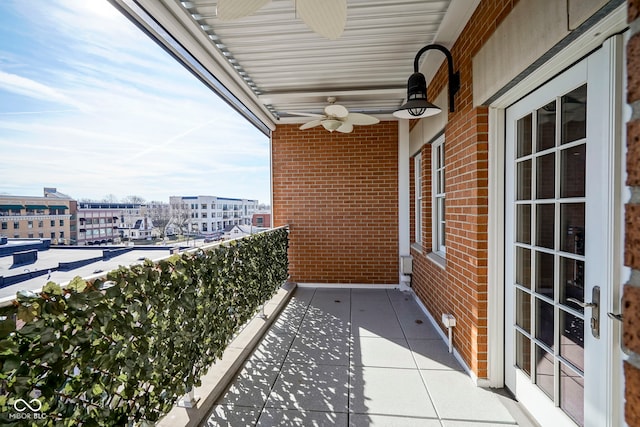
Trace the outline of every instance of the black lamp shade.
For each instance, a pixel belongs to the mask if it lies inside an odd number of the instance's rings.
[[[427,101],[427,89],[426,80],[423,74],[415,71],[409,78],[407,86],[407,102],[401,106],[398,110],[393,113],[395,117],[403,119],[414,119],[431,116],[440,113],[442,109]]]

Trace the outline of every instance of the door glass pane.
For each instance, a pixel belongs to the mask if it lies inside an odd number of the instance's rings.
[[[531,295],[525,292],[520,289],[516,289],[516,324],[528,333],[531,333]]]
[[[529,289],[531,288],[531,251],[525,248],[517,247],[516,250],[516,283],[520,285]]]
[[[536,292],[545,296],[553,300],[554,292],[554,255],[543,252],[536,252],[535,266],[536,276]]]
[[[571,369],[563,364],[560,364],[560,407],[580,426],[584,426],[584,380],[583,376],[575,372]]]
[[[561,303],[562,303],[578,311],[583,312],[583,308],[578,305],[578,304],[568,301],[568,298],[574,298],[581,302],[584,302],[584,262],[579,260],[569,259],[571,258],[560,257],[560,276],[561,298]]]
[[[560,210],[561,238],[561,250],[563,251],[580,255],[584,255],[585,243],[584,229],[585,225],[585,203],[568,203],[566,204],[561,204]]]
[[[537,118],[538,122],[537,127],[537,152],[539,152],[551,148],[555,146],[556,122],[556,101],[553,101],[537,110]]]
[[[537,167],[536,171],[537,175],[536,180],[536,199],[547,199],[555,197],[555,152],[538,157],[536,160]]]
[[[555,204],[540,204],[536,206],[536,245],[542,247],[550,249],[554,249],[554,239],[555,217]]]
[[[561,198],[578,197],[585,197],[586,151],[586,145],[582,144],[561,151],[560,195]]]
[[[518,331],[516,331],[516,365],[525,373],[530,377],[531,375],[531,343],[529,338]]]
[[[554,360],[553,356],[540,347],[536,345],[536,383],[540,389],[542,389],[552,400],[554,397]]]
[[[536,330],[534,336],[552,350],[554,349],[554,306],[546,302],[539,298],[535,298],[536,303],[535,324]]]
[[[562,144],[578,140],[586,137],[586,123],[587,101],[587,85],[584,85],[568,93],[561,98],[562,110]]]
[[[531,205],[528,204],[524,205],[517,205],[516,210],[516,222],[517,226],[516,233],[516,241],[520,243],[531,244]]]
[[[576,367],[584,372],[584,320],[560,309],[560,355]]]
[[[527,160],[517,163],[517,200],[531,200],[532,178],[532,160]]]
[[[517,121],[517,156],[518,158],[532,154],[532,114],[528,114],[528,115],[521,119]]]

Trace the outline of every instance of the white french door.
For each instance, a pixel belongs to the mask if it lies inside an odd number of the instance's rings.
[[[607,42],[604,46],[506,110],[505,189],[505,383],[542,425],[566,426],[606,426],[611,424],[613,378],[614,353],[611,320],[607,316],[614,284],[612,218],[616,211],[612,204],[614,138],[611,129],[616,125],[614,85],[609,84],[615,80],[615,43]]]

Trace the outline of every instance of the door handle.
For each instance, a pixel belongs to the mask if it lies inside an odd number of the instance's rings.
[[[574,298],[567,298],[567,301],[574,303],[578,305],[583,308],[591,307],[592,309],[590,321],[590,325],[592,334],[595,338],[600,338],[600,311],[599,307],[600,301],[600,287],[595,285],[592,289],[592,298],[591,302],[583,302],[578,300]]]
[[[597,307],[598,304],[593,302],[589,303],[582,302],[575,298],[567,298],[567,301],[574,303],[578,305],[583,308],[592,307]]]

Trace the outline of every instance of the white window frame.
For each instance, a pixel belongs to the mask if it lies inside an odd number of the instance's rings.
[[[446,224],[445,220],[446,210],[446,201],[445,183],[446,173],[445,140],[443,135],[433,142],[431,149],[432,159],[431,165],[432,175],[432,251],[436,254],[444,258],[446,254],[446,235],[445,230]]]
[[[422,189],[422,154],[418,153],[414,158],[414,183],[415,215],[415,243],[422,245],[422,226],[423,220],[422,213],[423,215],[422,202],[423,198]]]

